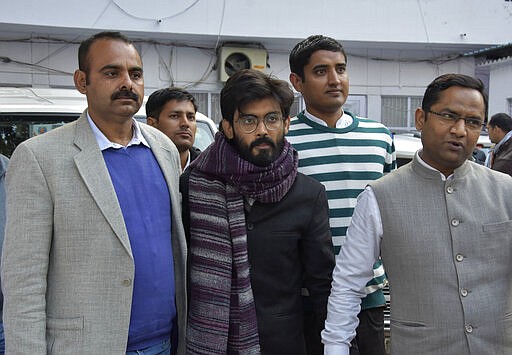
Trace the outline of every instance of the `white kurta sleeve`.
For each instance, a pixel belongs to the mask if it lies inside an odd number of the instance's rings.
[[[346,240],[336,260],[331,291],[328,302],[328,311],[325,328],[322,332],[322,341],[325,345],[325,354],[332,355],[349,354],[350,343],[356,333],[355,331],[358,324],[357,316],[360,311],[361,298],[365,296],[365,286],[373,277],[373,265],[378,260],[380,253],[380,243],[383,231],[380,211],[374,193],[368,186],[360,195],[348,230]]]

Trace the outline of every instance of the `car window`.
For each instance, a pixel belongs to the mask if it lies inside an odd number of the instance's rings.
[[[198,148],[202,151],[206,148],[213,142],[214,138],[214,132],[211,127],[207,122],[203,121],[197,120],[197,130],[196,132],[194,146]]]

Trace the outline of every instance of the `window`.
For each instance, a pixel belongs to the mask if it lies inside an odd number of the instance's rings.
[[[198,111],[202,113],[212,119],[215,123],[219,123],[221,121],[222,117],[220,106],[220,93],[202,92],[190,92],[195,97],[198,107]]]
[[[422,97],[400,96],[382,96],[381,101],[381,122],[388,127],[392,129],[395,128],[402,128],[413,129],[415,128],[414,115],[415,109],[421,106]]]
[[[0,153],[10,157],[18,144],[31,137],[45,133],[64,124],[75,120],[80,116],[81,112],[63,114],[59,113],[36,113],[32,114],[18,113],[4,113],[0,114]]]

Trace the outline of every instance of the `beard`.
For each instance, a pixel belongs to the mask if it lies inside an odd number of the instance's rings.
[[[277,159],[277,158],[281,153],[284,147],[284,132],[278,139],[276,144],[268,137],[263,137],[259,138],[247,145],[235,134],[233,138],[234,143],[241,157],[246,160],[257,166],[264,167],[268,166]],[[257,154],[253,153],[253,148],[262,143],[270,145],[270,149],[259,150]]]

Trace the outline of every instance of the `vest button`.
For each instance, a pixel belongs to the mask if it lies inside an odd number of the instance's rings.
[[[462,297],[466,297],[468,295],[468,291],[466,289],[462,288],[460,291],[460,293]]]
[[[452,219],[451,221],[451,225],[455,227],[459,225],[459,223],[460,223],[458,219]]]
[[[473,331],[473,327],[470,325],[465,325],[465,331],[468,333],[472,333]]]
[[[125,279],[122,281],[122,285],[127,287],[131,285],[132,282],[131,279]]]
[[[448,194],[449,193],[450,194],[454,192],[454,188],[452,186],[448,186],[446,190]]]
[[[462,254],[457,254],[455,258],[456,260],[456,261],[460,262],[463,261],[464,257]]]
[[[252,231],[254,228],[254,224],[252,223],[247,223],[247,230]]]

